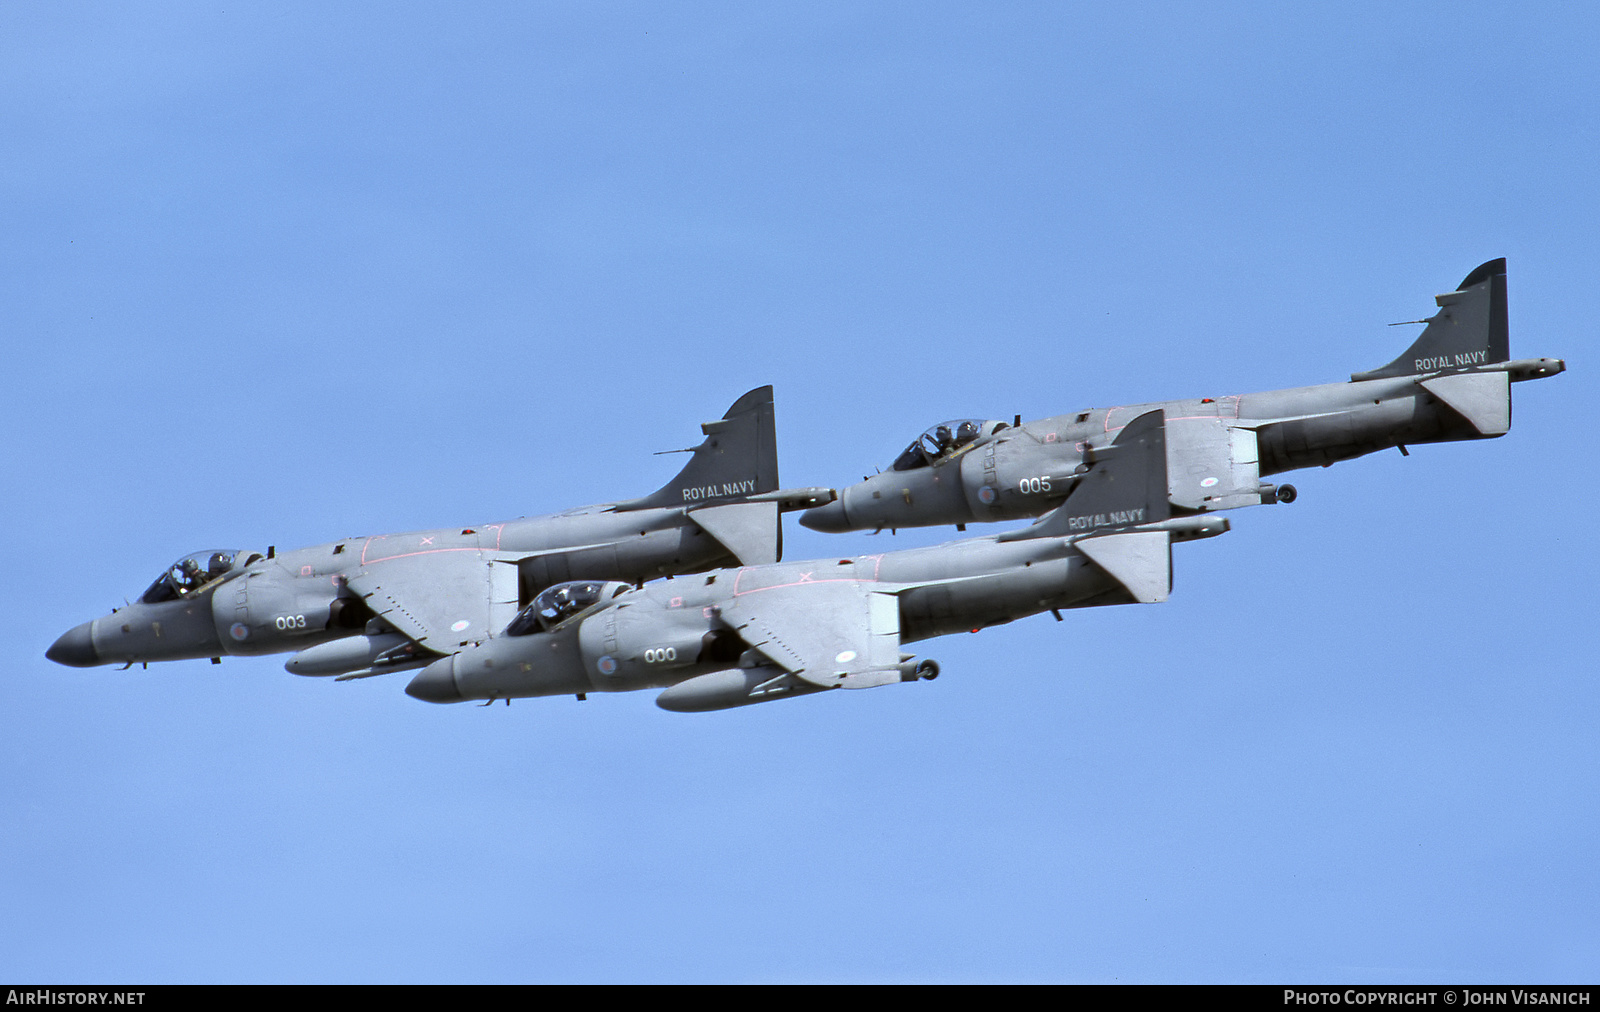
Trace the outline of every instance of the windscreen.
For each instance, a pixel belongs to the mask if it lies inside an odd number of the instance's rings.
[[[191,596],[235,569],[245,554],[238,550],[222,550],[218,549],[191,553],[181,558],[160,575],[140,599],[144,603],[157,603]]]
[[[892,466],[892,470],[905,471],[927,466],[977,440],[986,430],[997,431],[1006,426],[977,419],[962,419],[942,422],[928,429],[897,458]]]

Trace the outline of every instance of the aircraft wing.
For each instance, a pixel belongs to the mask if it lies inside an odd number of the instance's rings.
[[[1256,432],[1249,428],[1230,425],[1229,420],[1218,418],[1184,418],[1167,420],[1165,437],[1171,454],[1169,469],[1172,503],[1189,509],[1210,511],[1261,504],[1259,452]]]
[[[450,654],[471,643],[481,642],[510,622],[518,610],[517,566],[487,551],[443,551],[386,559],[367,566],[348,579],[348,588],[364,599],[371,610],[405,636],[438,653]]]
[[[901,681],[899,606],[894,594],[874,591],[871,584],[853,580],[801,582],[742,594],[722,609],[722,620],[737,631],[746,643],[774,665],[811,684],[824,687],[863,688]]]

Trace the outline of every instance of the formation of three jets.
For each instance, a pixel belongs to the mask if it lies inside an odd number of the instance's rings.
[[[222,550],[192,553],[165,570],[136,602],[66,632],[46,653],[51,660],[77,666],[295,651],[286,667],[297,674],[356,678],[420,668],[406,692],[440,703],[659,688],[658,704],[669,710],[712,710],[838,688],[861,688],[936,676],[938,664],[903,652],[906,643],[1067,608],[1164,600],[1171,585],[1170,544],[1226,532],[1219,510],[1293,499],[1294,487],[1263,482],[1271,475],[1420,443],[1496,437],[1510,430],[1511,383],[1563,372],[1560,359],[1510,360],[1503,259],[1471,271],[1400,358],[1345,383],[1089,411],[1034,421],[956,420],[930,428],[883,472],[842,490],[779,487],[771,387],[750,391],[713,423],[682,473],[649,497],[488,525],[354,539],[289,552]],[[780,513],[800,509],[809,529],[838,532],[1044,517],[1030,526],[993,536],[876,555],[780,564]]]

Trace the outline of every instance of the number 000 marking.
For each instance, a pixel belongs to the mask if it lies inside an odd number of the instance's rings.
[[[646,649],[644,659],[646,663],[658,663],[676,661],[676,652],[675,647],[667,647]]]

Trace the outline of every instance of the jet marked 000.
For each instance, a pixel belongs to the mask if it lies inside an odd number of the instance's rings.
[[[845,688],[858,689],[933,679],[940,673],[937,662],[901,651],[904,644],[994,626],[1055,609],[1165,601],[1172,581],[1170,544],[1225,532],[1224,520],[1171,517],[1163,412],[1155,409],[1130,421],[1112,445],[1116,452],[1094,465],[1066,496],[1067,510],[1101,524],[1088,536],[1073,535],[1061,513],[1015,533],[872,556],[743,567],[692,581],[632,587],[620,582],[567,584],[545,590],[500,636],[435,660],[408,684],[407,694],[432,703],[662,689],[657,705],[679,713],[717,710]],[[690,608],[674,608],[681,596]]]

